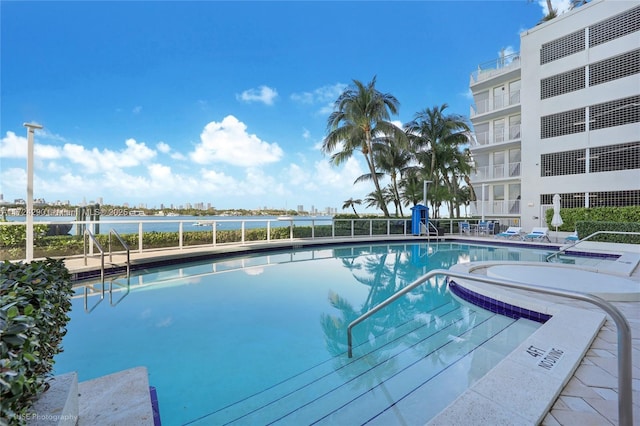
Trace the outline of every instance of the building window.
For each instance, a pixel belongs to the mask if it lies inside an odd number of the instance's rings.
[[[499,143],[504,142],[505,138],[505,119],[499,119],[494,121],[494,143]]]
[[[586,130],[585,121],[585,108],[581,108],[572,110],[541,117],[541,137],[542,139],[565,135],[583,132]]]
[[[489,144],[489,122],[485,123],[481,123],[474,126],[475,134],[476,141],[477,145],[485,145]]]
[[[520,139],[521,137],[521,117],[520,115],[517,115],[509,117],[509,140],[513,140]]]
[[[585,88],[585,68],[583,67],[542,79],[540,83],[540,95],[541,99],[545,99]]]
[[[593,47],[609,41],[632,33],[640,30],[640,6],[618,15],[605,20],[589,27],[589,47]]]
[[[579,30],[575,32],[550,42],[543,44],[540,51],[540,64],[542,65],[572,54],[576,53],[585,49],[585,30]]]
[[[565,193],[559,194],[561,198],[561,208],[599,207],[616,207],[635,206],[640,205],[640,190],[627,190],[623,191],[611,191],[584,193]],[[554,194],[540,194],[540,205],[551,205]],[[588,203],[584,198],[588,196]]]
[[[541,165],[540,167],[541,177],[559,176],[563,175],[578,174],[582,174],[586,172],[586,164],[585,149],[559,152],[541,155]]]
[[[517,80],[510,83],[509,84],[509,105],[513,105],[521,103],[520,102],[520,95],[521,81]]]
[[[520,176],[521,150],[519,148],[509,149],[509,177],[515,177]]]
[[[640,122],[640,95],[625,98],[590,106],[589,110],[590,124],[590,130],[600,129]]]
[[[561,202],[560,205],[561,208],[576,208],[585,207],[585,193],[560,193]],[[540,194],[540,205],[553,205],[553,196],[556,194]]]
[[[489,91],[484,91],[486,92],[479,93],[475,95],[476,113],[479,114],[485,113],[489,111]]]
[[[589,172],[592,173],[614,171],[640,169],[640,141],[636,142],[606,146],[590,148],[589,157]]]
[[[629,52],[601,61],[594,63],[589,66],[589,85],[593,86],[617,79],[640,73],[640,49]]]

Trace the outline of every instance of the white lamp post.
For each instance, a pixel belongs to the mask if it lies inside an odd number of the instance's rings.
[[[24,123],[23,126],[27,128],[27,185],[26,216],[26,261],[28,262],[33,259],[33,231],[34,227],[33,220],[33,186],[34,164],[34,135],[35,129],[42,129],[43,126],[33,123]]]
[[[484,222],[485,220],[485,190],[486,184],[482,184],[482,196],[481,215],[481,221]]]
[[[424,194],[423,200],[424,206],[427,207],[427,187],[429,183],[432,183],[432,181],[426,180],[424,181],[423,196]]]

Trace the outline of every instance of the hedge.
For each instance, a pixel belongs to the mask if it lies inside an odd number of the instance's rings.
[[[557,229],[560,231],[572,232],[576,230],[577,223],[582,221],[599,222],[603,222],[640,223],[640,206],[627,206],[623,207],[603,207],[581,208],[564,208],[560,210],[560,214],[563,220],[563,225]],[[551,222],[553,215],[553,209],[547,209],[545,218],[547,225],[552,228]],[[579,234],[581,238],[587,236]]]
[[[28,411],[35,399],[48,388],[47,379],[53,370],[54,356],[62,351],[61,343],[69,320],[68,312],[71,308],[72,282],[70,274],[62,260],[47,259],[26,264],[21,262],[13,263],[6,261],[0,264],[0,424],[24,424],[28,416]]]

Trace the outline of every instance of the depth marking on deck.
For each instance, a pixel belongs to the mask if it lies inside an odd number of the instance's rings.
[[[537,347],[533,345],[531,345],[526,349],[526,353],[533,357],[536,362],[538,367],[542,368],[548,371],[550,371],[556,366],[558,362],[563,356],[565,352],[563,349],[552,347],[546,350]]]

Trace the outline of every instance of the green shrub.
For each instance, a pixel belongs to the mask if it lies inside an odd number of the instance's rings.
[[[71,277],[62,260],[47,259],[43,261],[35,261],[28,264],[6,262],[0,263],[0,402],[0,424],[24,424],[28,410],[35,398],[47,389],[46,379],[53,372],[54,356],[62,351],[61,344],[69,318],[68,313],[71,308],[72,285]]]
[[[26,239],[26,225],[2,225],[0,228],[0,247],[13,248],[24,246]],[[46,235],[48,227],[47,225],[38,225],[34,224],[34,243]]]
[[[638,232],[640,232],[640,223],[636,222],[629,222],[593,221],[580,221],[576,224],[576,228],[579,238],[584,238],[598,231]],[[589,239],[589,241],[636,244],[640,244],[640,235],[610,234],[600,234]]]
[[[581,208],[562,208],[560,212],[564,224],[557,229],[560,231],[573,232],[576,228],[576,224],[581,221],[604,222],[620,222],[624,223],[635,222],[640,222],[640,206],[627,206],[623,207],[603,207]],[[545,214],[546,223],[551,228],[551,222],[553,215],[553,209],[548,209]]]

